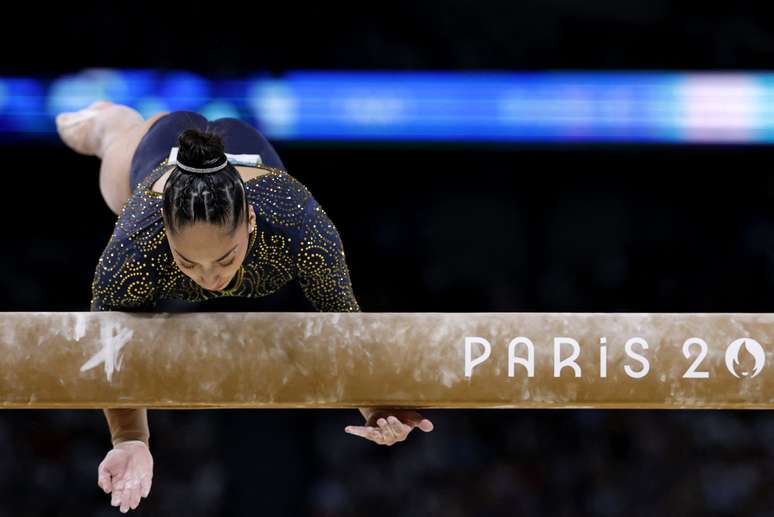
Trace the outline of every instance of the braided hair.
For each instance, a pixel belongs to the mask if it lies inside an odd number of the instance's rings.
[[[229,163],[217,172],[204,174],[185,171],[179,167],[175,167],[165,183],[163,195],[163,215],[165,227],[173,235],[198,221],[219,225],[226,226],[230,234],[234,233],[242,221],[247,219],[248,212],[246,195],[243,181],[239,173],[233,165]],[[190,167],[204,168],[210,163],[223,157],[225,151],[222,137],[216,133],[204,132],[194,129],[185,129],[178,137],[178,161]]]

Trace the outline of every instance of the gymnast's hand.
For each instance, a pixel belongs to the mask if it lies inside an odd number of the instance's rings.
[[[107,493],[112,493],[111,506],[120,506],[121,513],[125,513],[130,509],[136,509],[142,497],[147,497],[150,491],[153,472],[153,459],[148,447],[144,442],[137,440],[129,440],[117,444],[106,456],[98,468],[98,485]]]
[[[434,427],[431,421],[423,417],[418,412],[410,410],[361,408],[361,413],[366,419],[365,426],[346,426],[345,432],[365,438],[379,444],[390,446],[397,442],[404,441],[415,426],[425,432],[431,432]]]

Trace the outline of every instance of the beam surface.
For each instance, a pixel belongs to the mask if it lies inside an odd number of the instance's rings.
[[[101,312],[0,312],[0,408],[88,408],[111,407],[185,408],[342,408],[365,407],[455,408],[774,408],[772,357],[774,314],[496,313],[190,313],[185,314]]]

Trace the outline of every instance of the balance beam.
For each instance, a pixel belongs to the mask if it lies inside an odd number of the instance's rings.
[[[0,408],[93,408],[116,407],[179,408],[345,408],[368,407],[441,408],[691,408],[761,409],[774,407],[774,386],[769,366],[774,338],[774,314],[434,313],[240,313],[0,312]]]

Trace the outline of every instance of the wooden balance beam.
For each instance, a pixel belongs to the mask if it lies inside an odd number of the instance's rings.
[[[774,342],[774,314],[430,313],[235,313],[0,312],[0,408],[93,408],[116,407],[180,408],[344,408],[367,407],[446,408],[722,408],[733,409],[774,408],[772,349]]]

